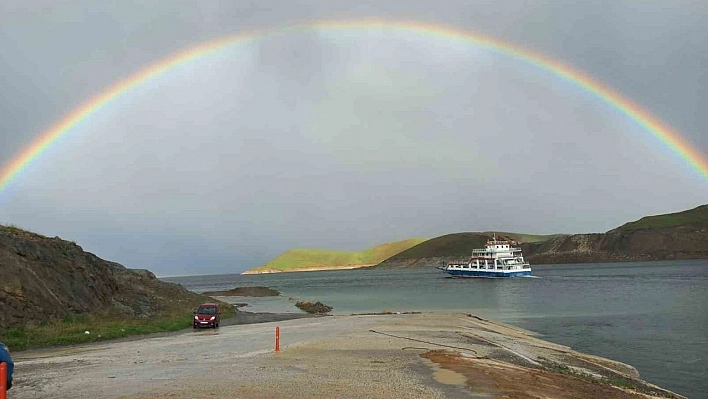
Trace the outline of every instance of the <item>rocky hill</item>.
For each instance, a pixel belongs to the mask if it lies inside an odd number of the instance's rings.
[[[12,227],[0,226],[0,330],[9,327],[60,319],[77,314],[101,313],[125,317],[147,317],[174,309],[190,309],[206,298],[190,292],[179,285],[160,281],[150,271],[128,269],[119,264],[101,259],[72,242],[65,241],[57,237],[49,238]]]
[[[579,263],[693,259],[708,259],[708,205],[703,205],[693,209],[677,213],[645,217],[604,233],[538,236],[509,233],[497,233],[498,237],[520,241],[525,258],[532,264]],[[475,233],[463,233],[450,234],[429,240],[396,255],[380,263],[377,267],[431,267],[440,265],[446,262],[468,259],[473,249],[483,247],[485,241],[493,236],[491,232]]]
[[[677,213],[645,217],[639,220],[631,222],[602,234],[586,234],[564,235],[542,242],[522,244],[525,258],[533,264],[556,263],[573,263],[664,260],[693,259],[708,259],[708,205],[703,205],[693,209]]]

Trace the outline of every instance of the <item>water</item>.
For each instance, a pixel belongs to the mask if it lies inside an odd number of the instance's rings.
[[[543,339],[569,346],[576,350],[609,358],[634,365],[645,380],[693,398],[708,397],[708,260],[693,261],[533,266],[534,278],[498,279],[451,279],[435,268],[391,270],[369,269],[261,275],[226,275],[165,278],[196,292],[228,289],[238,286],[264,285],[280,290],[282,297],[262,299],[250,298],[244,299],[253,311],[298,312],[289,297],[307,300],[318,300],[334,307],[334,313],[343,314],[388,311],[461,311],[518,326],[538,333]]]

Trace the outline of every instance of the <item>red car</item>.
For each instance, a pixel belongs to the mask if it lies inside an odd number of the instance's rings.
[[[220,313],[219,305],[215,303],[206,303],[199,306],[199,307],[194,313],[193,328],[204,327],[210,327],[215,328],[219,327],[220,319]]]

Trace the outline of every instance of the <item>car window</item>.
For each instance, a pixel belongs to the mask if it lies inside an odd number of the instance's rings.
[[[216,308],[214,307],[200,307],[197,312],[198,313],[203,314],[207,314],[211,315],[216,314]]]

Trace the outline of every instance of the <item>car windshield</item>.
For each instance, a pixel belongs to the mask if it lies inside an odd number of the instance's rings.
[[[216,308],[214,307],[200,307],[197,311],[198,314],[203,314],[212,315],[216,314]]]

